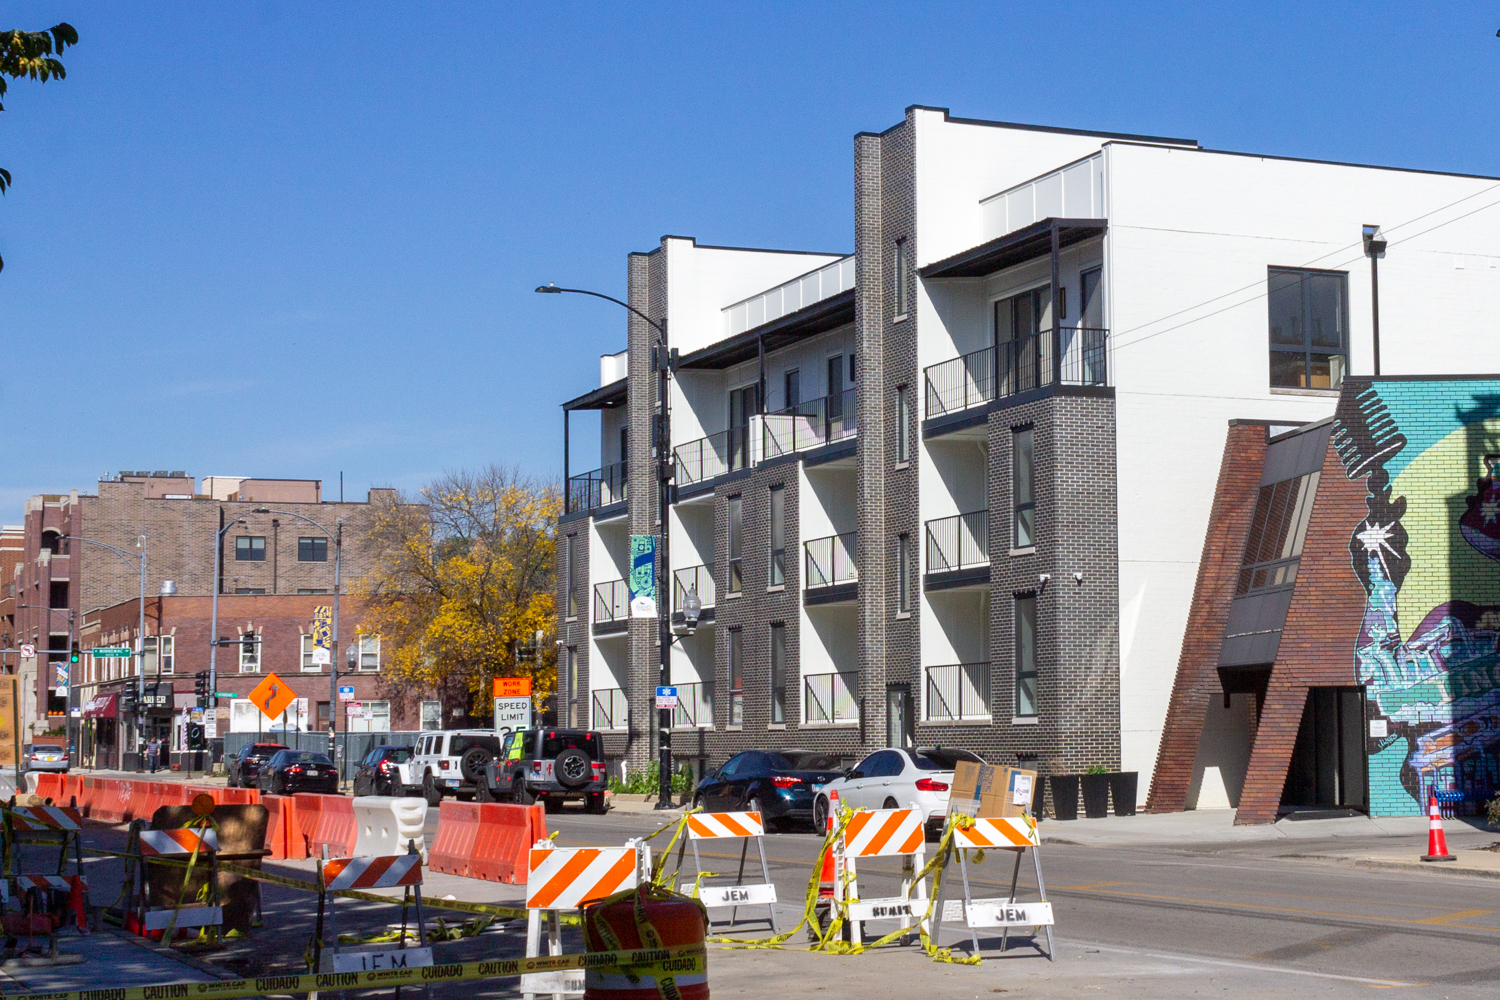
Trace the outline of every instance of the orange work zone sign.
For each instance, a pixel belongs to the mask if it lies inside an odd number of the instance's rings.
[[[270,673],[250,692],[249,699],[264,714],[273,720],[281,716],[298,696],[287,683],[274,673]]]
[[[515,698],[530,697],[532,693],[532,683],[530,677],[516,677],[512,678],[493,678],[493,698]]]

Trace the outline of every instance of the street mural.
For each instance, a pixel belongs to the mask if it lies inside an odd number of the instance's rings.
[[[1356,682],[1366,686],[1371,808],[1379,815],[1421,815],[1432,792],[1458,792],[1469,803],[1483,802],[1500,787],[1500,556],[1500,380],[1430,380],[1361,382],[1348,380],[1338,406],[1333,439],[1348,478],[1367,481],[1366,515],[1350,536],[1351,565],[1367,592],[1363,618],[1353,654]]]

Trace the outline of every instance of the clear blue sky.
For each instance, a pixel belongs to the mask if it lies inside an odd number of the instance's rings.
[[[320,478],[335,492],[340,470],[356,498],[371,484],[415,488],[446,469],[496,462],[551,476],[561,472],[561,400],[597,385],[597,355],[623,347],[623,317],[605,303],[532,294],[546,280],[624,295],[625,256],[672,232],[712,243],[847,252],[852,248],[852,135],[893,125],[911,103],[948,107],[961,116],[1195,138],[1210,147],[1500,175],[1496,121],[1500,12],[1493,4],[814,4],[600,5],[158,4],[61,2],[5,4],[0,27],[38,29],[68,19],[82,35],[62,83],[13,82],[0,123],[0,162],[16,179],[0,206],[0,403],[0,520],[15,522],[27,495],[91,488],[100,473],[122,469],[187,469],[189,473]]]

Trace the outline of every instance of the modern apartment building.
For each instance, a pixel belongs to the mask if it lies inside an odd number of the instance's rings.
[[[1374,373],[1377,350],[1368,232],[1379,259],[1379,366],[1389,375],[1495,370],[1498,349],[1477,335],[1500,278],[1500,237],[1486,215],[1497,179],[1214,151],[1187,140],[974,121],[915,106],[898,125],[854,138],[854,255],[790,253],[706,246],[677,236],[628,259],[629,302],[666,326],[674,363],[668,398],[671,432],[670,579],[673,607],[695,586],[705,607],[704,624],[672,645],[672,678],[680,690],[678,753],[718,761],[746,746],[805,747],[853,756],[883,744],[958,745],[1058,774],[1098,765],[1138,772],[1144,800],[1160,743],[1230,420],[1250,418],[1287,429],[1332,416],[1344,375]],[[658,534],[657,465],[651,460],[657,403],[656,330],[631,316],[625,351],[602,360],[600,387],[564,404],[565,413],[600,410],[600,469],[580,474],[568,431],[568,505],[559,527],[560,689],[576,720],[606,731],[612,749],[642,764],[653,751],[656,623],[628,617],[629,536]]]

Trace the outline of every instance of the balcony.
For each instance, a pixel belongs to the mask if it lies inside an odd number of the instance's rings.
[[[592,621],[596,631],[619,631],[625,629],[629,615],[629,598],[627,582],[623,579],[595,584]]]
[[[627,475],[626,462],[609,465],[597,470],[570,477],[567,483],[566,506],[565,513],[578,513],[591,511],[624,501],[627,494]]]
[[[713,722],[712,702],[713,698],[713,684],[698,682],[689,684],[677,684],[678,704],[673,713],[673,727],[680,728],[712,727]]]
[[[855,257],[850,255],[756,295],[727,307],[723,310],[727,335],[733,336],[830,298],[855,287],[856,272]]]
[[[676,467],[676,482],[680,487],[707,481],[730,472],[749,467],[755,459],[750,448],[752,437],[749,428],[732,428],[678,446],[674,451]]]
[[[628,698],[622,688],[596,690],[592,692],[591,705],[591,728],[603,731],[628,729]]]
[[[858,672],[846,672],[809,676],[804,679],[804,712],[806,724],[826,724],[857,723],[859,719],[858,702]]]
[[[990,706],[990,664],[985,662],[927,667],[926,672],[926,719],[932,722],[947,722],[963,720],[987,720],[991,717]]]
[[[713,564],[705,564],[674,571],[673,610],[681,613],[687,593],[696,586],[701,608],[705,611],[714,607],[716,603],[716,594]]]
[[[1007,341],[925,368],[927,419],[944,416],[1051,385],[1103,386],[1108,384],[1108,329],[1072,327],[1042,332]]]
[[[845,585],[856,584],[858,580],[858,531],[810,540],[804,544],[804,588],[810,590]]]
[[[841,393],[805,402],[764,416],[762,458],[769,459],[810,450],[854,437],[857,431],[857,406],[855,390],[851,388]]]
[[[990,562],[988,539],[988,509],[967,513],[926,522],[926,573],[931,574],[944,573],[989,566]]]

